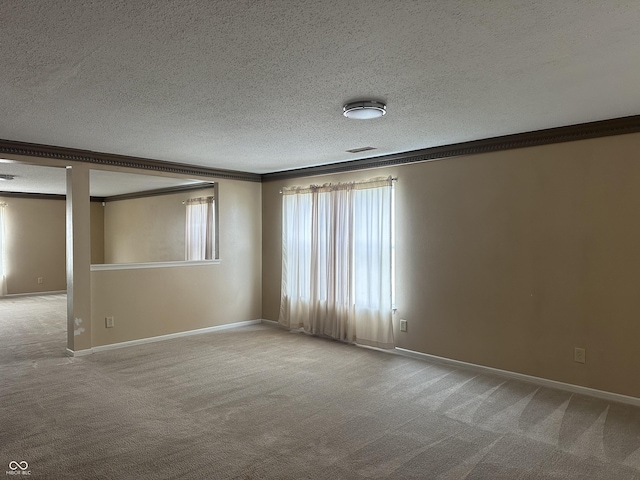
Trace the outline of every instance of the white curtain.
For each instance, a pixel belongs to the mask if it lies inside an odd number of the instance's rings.
[[[283,197],[283,271],[281,308],[279,322],[291,328],[301,328],[311,333],[383,348],[393,348],[391,289],[391,178],[366,182],[285,189]]]
[[[5,204],[0,203],[0,296],[3,296],[7,294],[6,271],[6,247],[5,224]]]
[[[215,251],[215,246],[214,227],[215,223],[214,212],[214,196],[189,199],[187,202],[186,221],[186,260],[205,260],[212,259]]]

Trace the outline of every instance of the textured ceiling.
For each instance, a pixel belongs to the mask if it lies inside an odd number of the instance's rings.
[[[3,192],[38,193],[62,195],[66,195],[66,173],[64,168],[37,166],[10,162],[0,159],[0,174],[9,174],[15,176],[14,180],[6,181],[0,180],[0,197]],[[90,195],[96,197],[104,197],[187,185],[202,182],[198,180],[188,180],[149,175],[144,175],[96,170],[90,170]]]
[[[403,1],[373,0],[248,0],[118,1],[110,0],[0,1],[0,138],[259,173],[348,160],[640,113],[640,5],[638,1],[590,0]],[[341,114],[342,104],[353,99],[379,99],[388,103],[388,115],[368,122],[347,120]],[[377,147],[374,151],[351,155],[344,150],[367,146]]]

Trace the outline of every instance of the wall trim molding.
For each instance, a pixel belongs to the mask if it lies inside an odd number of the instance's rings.
[[[92,349],[75,350],[75,351],[68,348],[66,348],[66,352],[67,356],[72,357],[78,357],[85,356],[89,355],[93,353]]]
[[[136,157],[63,147],[30,143],[0,139],[0,154],[10,154],[63,160],[115,167],[133,168],[166,173],[212,177],[223,179],[239,180],[255,182],[261,182],[260,174],[221,169]]]
[[[343,342],[343,343],[388,354],[459,367],[479,372],[500,376],[546,387],[606,400],[640,407],[640,398],[591,388],[515,372],[433,355],[398,347],[391,349],[384,349],[356,343]],[[290,329],[274,321],[262,319],[262,323],[276,328],[282,328],[288,331],[308,334],[301,329]],[[327,338],[322,336],[307,334],[319,338]]]
[[[99,271],[128,270],[137,269],[162,268],[179,267],[188,267],[206,265],[216,265],[221,263],[220,259],[216,259],[212,260],[193,260],[156,262],[136,263],[110,264],[92,264],[90,267],[90,272]]]
[[[38,193],[20,192],[0,191],[0,197],[11,198],[23,198],[32,199],[53,200],[57,200],[66,201],[66,196],[67,195]],[[104,198],[100,197],[90,197],[90,202],[101,202],[105,200]]]
[[[368,169],[394,166],[412,163],[440,160],[447,158],[537,146],[640,132],[640,115],[632,116],[566,126],[477,140],[393,154],[291,170],[263,174],[261,177],[263,182],[282,180],[311,176],[333,174]]]
[[[65,294],[68,292],[65,290],[59,290],[55,291],[32,292],[12,294],[8,294],[0,297],[0,299],[5,298],[28,297],[39,296],[56,295],[61,294]]]
[[[103,201],[107,202],[116,201],[136,199],[180,193],[190,191],[201,190],[211,188],[215,189],[217,185],[213,182],[198,182],[200,183],[185,185],[149,190],[131,193],[108,196],[103,198]]]
[[[466,362],[433,355],[397,347],[393,350],[390,350],[385,352],[411,358],[461,367],[467,369],[500,376],[525,382],[578,394],[594,397],[599,399],[637,406],[640,406],[640,398],[615,393],[567,383],[510,371]],[[379,349],[375,349],[384,352],[385,350]],[[370,347],[362,346],[366,348]]]
[[[169,334],[127,341],[104,345],[96,346],[89,349],[74,351],[67,348],[67,354],[74,357],[79,356],[83,356],[99,352],[156,342],[183,337],[237,328],[261,323],[261,319],[252,320],[236,322],[228,324],[202,328]]]
[[[289,330],[291,329],[283,325],[276,321],[264,319],[263,320],[262,318],[261,323],[268,325],[272,327],[279,328],[287,330]]]
[[[100,197],[90,196],[90,202],[106,202],[144,198],[158,196],[180,193],[189,191],[202,190],[211,188],[216,189],[216,182],[198,182],[200,183],[149,190],[124,194],[114,195],[106,197]],[[50,194],[42,193],[22,192],[0,191],[0,197],[13,198],[21,198],[66,201],[66,195],[60,194]]]
[[[399,153],[339,162],[310,167],[260,174],[143,158],[55,146],[29,143],[0,139],[0,154],[9,154],[65,160],[115,167],[121,167],[155,171],[159,172],[255,182],[266,182],[310,176],[334,174],[360,170],[439,160],[447,158],[574,141],[640,132],[640,115],[630,116],[597,121],[488,138]]]

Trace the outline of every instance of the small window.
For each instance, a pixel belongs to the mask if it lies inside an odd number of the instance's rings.
[[[216,251],[215,227],[216,223],[215,200],[215,196],[209,196],[188,199],[186,203],[186,261],[203,260],[209,260],[217,258]]]

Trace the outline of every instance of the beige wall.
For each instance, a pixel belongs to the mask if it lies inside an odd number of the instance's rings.
[[[104,263],[134,263],[176,261],[185,260],[185,241],[186,207],[182,202],[190,198],[213,193],[213,188],[135,199],[106,202],[104,209]]]
[[[0,202],[7,203],[7,243],[9,275],[7,281],[9,294],[33,293],[66,290],[66,266],[65,262],[66,224],[66,203],[64,199],[59,200],[32,198],[0,197]],[[92,263],[103,263],[103,252],[102,207],[99,202],[91,202]],[[43,278],[43,284],[36,283],[39,277]]]
[[[104,263],[104,208],[101,202],[90,202],[91,228],[91,264],[100,264]]]
[[[91,272],[92,304],[92,345],[97,346],[261,318],[261,265],[262,261],[261,242],[261,185],[257,183],[221,180],[219,186],[220,263],[211,265],[184,265],[160,268],[95,271]],[[104,328],[106,316],[114,316],[115,328]],[[178,196],[173,202],[184,208]],[[194,192],[187,192],[185,198],[194,196]]]
[[[66,205],[64,199],[59,200],[28,198],[0,197],[0,202],[6,203],[7,267],[8,272],[7,281],[8,294],[16,294],[66,290],[65,239],[65,225]],[[40,276],[44,280],[41,285],[37,281]]]
[[[463,157],[412,165],[322,177],[263,183],[263,317],[277,321],[280,297],[281,263],[281,197],[278,191],[284,186],[368,178],[388,174],[400,177],[396,187],[396,214],[397,252],[395,338],[399,347],[478,364],[639,397],[640,385],[636,380],[640,364],[639,348],[640,278],[640,133]],[[587,364],[573,362],[574,346],[586,348]],[[409,321],[408,333],[402,333],[396,328],[401,317]]]

